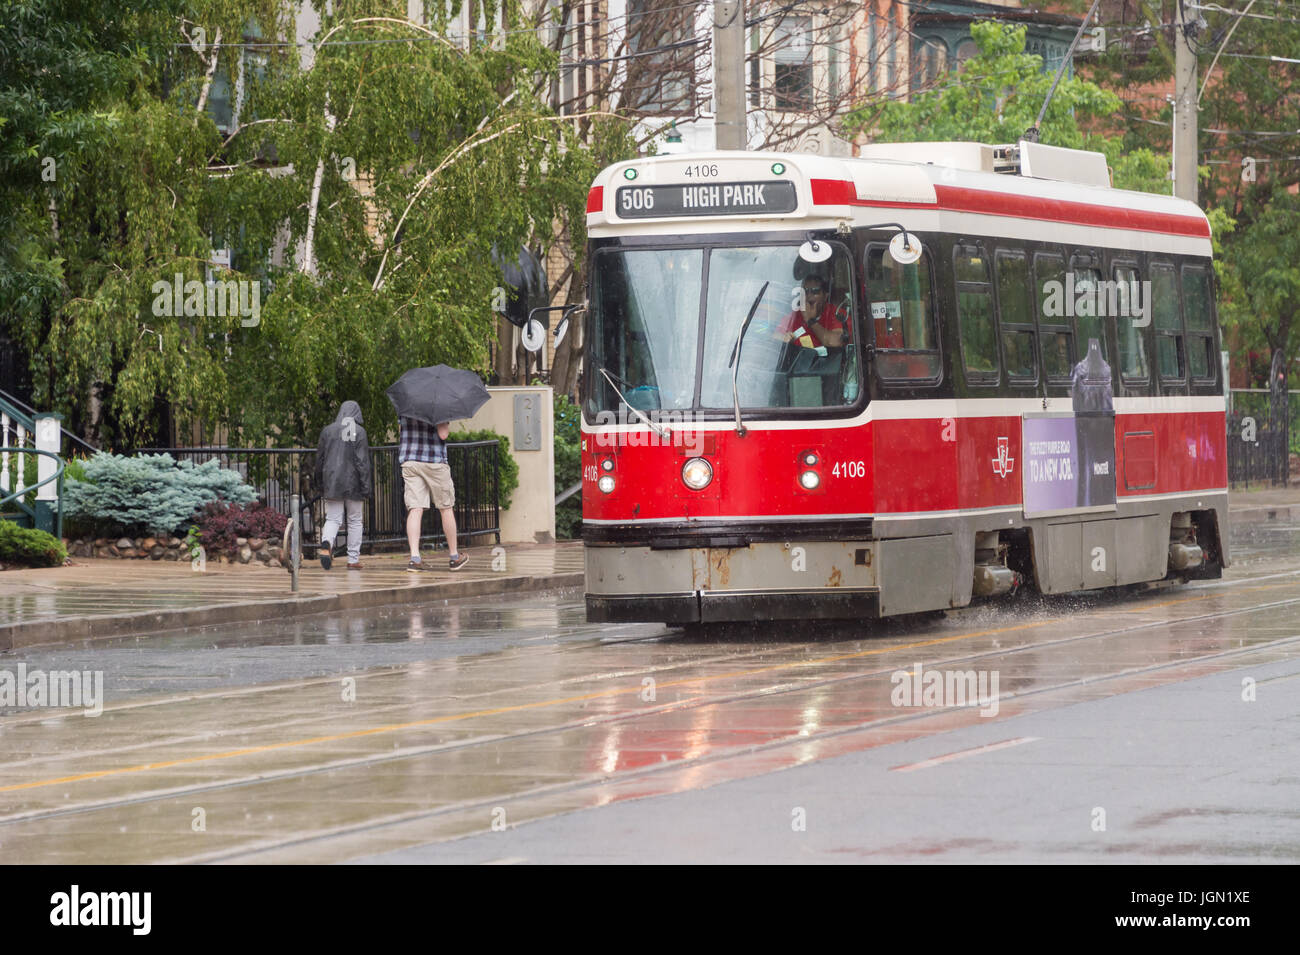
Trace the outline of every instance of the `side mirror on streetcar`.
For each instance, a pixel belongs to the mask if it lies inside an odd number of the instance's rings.
[[[905,231],[901,231],[892,238],[889,244],[890,256],[898,263],[904,265],[912,264],[918,261],[921,255],[921,246],[919,240]]]
[[[809,263],[820,263],[829,259],[834,252],[829,242],[811,239],[801,244],[798,251],[799,258]]]

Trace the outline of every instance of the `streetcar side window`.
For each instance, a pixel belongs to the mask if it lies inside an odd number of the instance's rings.
[[[971,384],[995,385],[999,378],[998,349],[988,259],[981,248],[971,245],[959,245],[954,248],[954,270],[956,282],[960,335],[966,379]]]
[[[1182,284],[1184,315],[1186,323],[1188,363],[1191,377],[1203,380],[1215,378],[1213,334],[1212,299],[1210,278],[1206,268],[1199,266],[1185,266],[1182,271]]]
[[[1144,329],[1151,316],[1150,304],[1143,292],[1136,266],[1128,264],[1115,264],[1114,269],[1114,298],[1118,307],[1113,311],[1116,316],[1120,370],[1124,382],[1137,385],[1144,384],[1149,377],[1149,365],[1146,352]]]
[[[1035,383],[1037,379],[1037,361],[1035,345],[1034,317],[1030,291],[1029,268],[1027,256],[1022,252],[997,251],[995,258],[995,268],[998,286],[999,325],[1001,329],[1003,355],[1008,376],[1013,383]]]
[[[1039,324],[1043,350],[1043,364],[1049,383],[1069,383],[1076,358],[1073,333],[1064,301],[1066,279],[1064,258],[1059,254],[1041,253],[1034,256],[1035,284],[1039,309]]]
[[[1108,352],[1104,319],[1106,297],[1100,270],[1095,265],[1095,261],[1089,257],[1074,257],[1071,261],[1071,276],[1067,277],[1066,296],[1074,312],[1080,354],[1086,354],[1090,341],[1097,340],[1102,357],[1108,359]]]
[[[1179,295],[1173,264],[1156,262],[1151,264],[1151,308],[1156,339],[1157,366],[1162,379],[1181,380],[1185,377],[1183,342]]]
[[[932,303],[932,277],[928,254],[915,263],[903,265],[893,259],[886,245],[874,244],[867,248],[865,275],[875,349],[876,372],[882,379],[936,379],[939,374],[940,364]]]

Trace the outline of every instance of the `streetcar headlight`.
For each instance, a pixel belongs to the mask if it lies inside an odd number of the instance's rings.
[[[612,492],[615,487],[615,480],[610,474],[605,474],[600,477],[597,483],[600,491],[607,494]]]
[[[682,479],[686,486],[695,490],[700,490],[706,487],[711,482],[713,475],[713,470],[707,459],[696,457],[687,461],[682,468]]]
[[[818,463],[818,457],[815,452],[807,451],[802,456],[802,461],[805,466],[810,467],[815,467]]]
[[[802,487],[807,490],[814,490],[820,485],[820,476],[816,471],[806,470],[800,474],[799,480]]]
[[[612,472],[614,468],[614,462],[612,458],[606,458],[601,461],[600,467],[604,472]]]

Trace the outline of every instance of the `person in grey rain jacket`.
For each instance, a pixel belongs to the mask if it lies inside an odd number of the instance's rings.
[[[325,518],[319,552],[320,561],[324,569],[330,570],[335,539],[346,513],[348,569],[361,570],[360,555],[363,501],[372,494],[370,457],[367,434],[362,424],[360,405],[353,401],[344,401],[334,423],[326,426],[320,434],[315,463],[315,479],[324,496]]]
[[[1076,500],[1079,507],[1115,504],[1114,445],[1114,419],[1112,369],[1102,356],[1098,340],[1092,337],[1089,341],[1087,353],[1072,369],[1071,392],[1076,429]],[[1089,419],[1106,418],[1100,424]]]

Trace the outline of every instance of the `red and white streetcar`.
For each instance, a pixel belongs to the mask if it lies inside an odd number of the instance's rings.
[[[1228,561],[1224,403],[1208,221],[1194,203],[1112,188],[1102,155],[1031,144],[918,143],[868,146],[860,158],[729,152],[655,157],[616,164],[599,174],[587,202],[591,262],[583,395],[583,526],[588,619],[685,623],[763,619],[858,618],[951,608],[1031,582],[1042,593],[1062,593],[1178,577],[1217,576]]]

